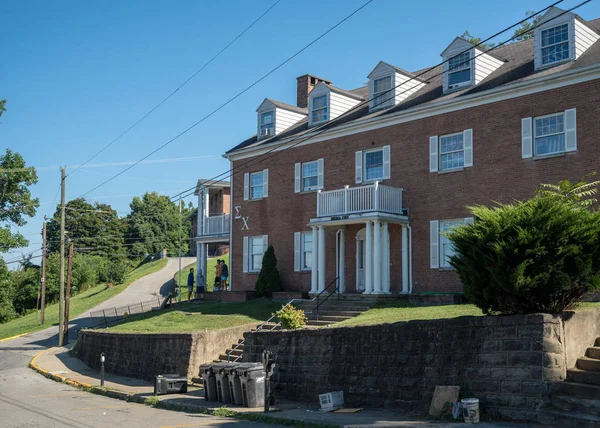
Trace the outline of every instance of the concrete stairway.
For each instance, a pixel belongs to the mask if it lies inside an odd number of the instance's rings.
[[[342,295],[338,296],[334,294],[320,304],[317,315],[317,300],[300,302],[294,305],[300,309],[304,310],[308,317],[307,326],[312,327],[319,327],[331,325],[357,316],[368,309],[373,306],[377,299],[375,296],[349,295]],[[322,295],[320,301],[326,296]]]
[[[585,356],[578,359],[575,368],[568,369],[566,381],[553,384],[550,399],[553,408],[541,411],[539,417],[539,423],[569,428],[581,427],[600,428],[600,338],[597,338],[593,347],[588,348]]]

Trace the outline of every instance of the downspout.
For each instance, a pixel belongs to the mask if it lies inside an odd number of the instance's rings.
[[[407,229],[408,227],[409,235],[409,294],[412,294],[413,286],[413,279],[412,275],[413,271],[412,244],[412,229],[408,223],[406,225]]]

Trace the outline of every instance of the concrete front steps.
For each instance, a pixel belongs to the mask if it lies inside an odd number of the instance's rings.
[[[331,325],[357,316],[369,309],[374,305],[377,300],[377,296],[351,295],[340,295],[334,294],[325,299],[327,295],[321,295],[319,299],[319,306],[317,315],[317,300],[304,301],[293,304],[299,309],[304,310],[308,318],[307,327],[321,327]]]
[[[550,400],[553,408],[541,411],[539,415],[539,423],[569,428],[600,428],[600,338],[597,338],[594,346],[587,349],[585,356],[578,359],[575,368],[568,369],[566,381],[554,384],[550,396]]]

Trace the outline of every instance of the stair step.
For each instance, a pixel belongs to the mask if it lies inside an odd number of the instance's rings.
[[[562,393],[577,397],[589,399],[600,400],[600,386],[598,385],[589,384],[576,382],[558,382],[553,385],[556,390],[558,395]]]
[[[591,347],[587,348],[586,355],[587,357],[596,359],[600,359],[600,347],[598,347],[594,346],[596,347]]]
[[[320,314],[319,317],[319,321],[327,321],[331,323],[335,323],[340,322],[353,317],[345,316],[335,316],[327,314]],[[317,321],[317,317],[316,314],[313,314],[308,316],[308,320],[311,321]]]
[[[335,324],[335,322],[329,321],[319,320],[321,321],[313,320],[308,320],[307,325],[310,326],[327,326],[333,324]]]
[[[233,356],[237,356],[242,354],[243,352],[243,350],[239,350],[239,349],[234,350],[228,349],[226,352],[226,354],[229,354]]]
[[[242,350],[244,349],[244,345],[242,344],[243,345],[237,344],[233,344],[230,349]]]
[[[592,358],[584,357],[582,358],[578,358],[577,363],[577,368],[587,371],[600,372],[600,360]]]
[[[589,384],[600,385],[600,372],[596,372],[579,369],[576,368],[572,369],[567,369],[567,380],[573,382],[577,382]]]
[[[319,310],[319,314],[322,315],[333,316],[354,317],[359,315],[363,313],[365,311],[359,310],[361,311],[354,311],[332,310]],[[307,314],[310,315],[316,315],[316,311],[311,314]]]
[[[574,411],[596,416],[600,416],[600,400],[589,399],[564,395],[553,395],[551,398],[551,404],[559,409],[570,412]]]
[[[553,410],[540,410],[538,413],[538,422],[543,426],[554,426],[562,428],[600,428],[600,417],[583,413],[571,411]]]

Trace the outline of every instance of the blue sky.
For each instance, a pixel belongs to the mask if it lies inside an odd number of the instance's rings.
[[[0,120],[0,151],[7,147],[22,154],[28,164],[38,168],[39,181],[31,191],[42,202],[37,214],[21,231],[32,243],[26,251],[39,249],[42,216],[53,214],[55,197],[60,181],[59,165],[79,165],[125,130],[185,80],[276,1],[268,0],[210,2],[185,0],[170,2],[151,0],[95,2],[4,1],[0,10],[2,41],[0,60],[0,99],[7,98],[7,111]],[[309,73],[332,80],[335,85],[349,90],[363,85],[372,69],[380,59],[413,72],[441,61],[439,55],[455,37],[467,29],[474,35],[484,38],[523,18],[526,11],[546,8],[548,1],[504,0],[500,2],[456,0],[450,3],[434,0],[426,3],[395,0],[376,0],[343,25],[221,111],[149,159],[197,158],[180,161],[141,164],[87,196],[110,205],[125,216],[133,196],[154,190],[171,196],[194,185],[198,178],[208,178],[227,170],[229,163],[219,155],[256,131],[256,109],[266,96],[295,105],[296,77]],[[134,161],[154,150],[247,86],[365,2],[361,0],[283,0],[253,28],[153,114],[90,163],[101,164]],[[67,180],[67,199],[76,198],[125,167],[120,165],[82,168]],[[587,4],[577,11],[585,20],[600,17],[600,1]],[[568,0],[559,6],[566,9],[579,2]],[[20,253],[11,253],[5,259],[19,258]]]

